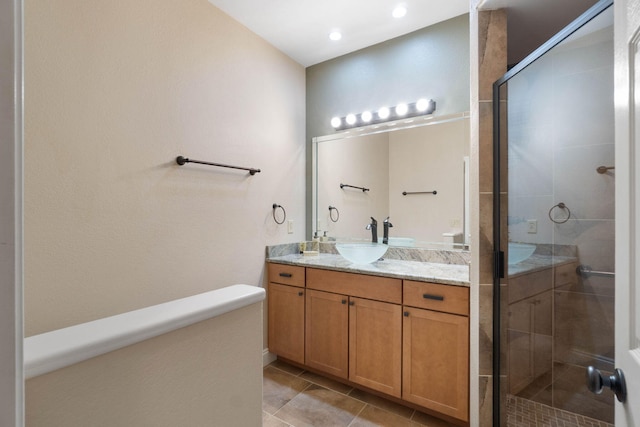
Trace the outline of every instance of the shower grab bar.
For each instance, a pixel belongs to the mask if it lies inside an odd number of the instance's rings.
[[[345,187],[353,188],[355,189],[359,189],[363,191],[363,192],[370,191],[368,188],[361,187],[349,185],[347,184],[342,184],[341,182],[340,187],[342,189]]]
[[[411,192],[404,191],[403,190],[402,195],[407,196],[405,195],[422,194],[431,194],[436,195],[437,193],[437,191],[433,190],[435,191],[429,191]]]
[[[576,273],[586,278],[591,277],[589,276],[606,277],[615,278],[615,272],[609,272],[592,270],[590,266],[580,264],[576,269]]]
[[[192,160],[188,158],[181,156],[176,157],[176,163],[181,166],[187,163],[194,163],[207,165],[220,167],[236,169],[249,171],[250,175],[254,175],[262,171],[260,169],[243,167],[214,163],[196,160]]]

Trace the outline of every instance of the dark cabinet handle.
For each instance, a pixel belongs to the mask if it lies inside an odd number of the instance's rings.
[[[623,372],[619,369],[615,369],[613,375],[607,376],[603,376],[599,369],[592,366],[587,367],[587,386],[589,390],[595,394],[599,394],[602,393],[604,387],[609,387],[614,393],[619,401],[623,403],[626,401],[627,394],[625,378]]]
[[[290,278],[292,277],[292,274],[290,273],[279,273],[280,278],[281,277]]]
[[[409,317],[409,313],[410,312],[406,311],[403,313],[404,317]]]
[[[348,300],[345,299],[341,300],[342,305],[343,304],[346,304],[348,302],[346,301]]]
[[[303,291],[299,291],[298,294],[298,296],[303,296],[304,294],[304,292]]]
[[[355,301],[350,301],[349,304],[350,306],[354,306],[355,305]]]
[[[441,301],[444,301],[444,296],[429,294],[423,294],[423,298],[426,299]]]

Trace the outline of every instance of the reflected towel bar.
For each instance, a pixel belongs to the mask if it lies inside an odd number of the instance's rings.
[[[352,185],[344,184],[341,183],[340,186],[341,190],[342,189],[345,187],[353,188],[355,189],[359,189],[365,192],[370,190],[368,188],[353,186]]]
[[[408,192],[406,191],[402,192],[402,195],[407,196],[405,195],[422,194],[431,194],[436,195],[437,193],[437,191],[433,190],[435,191],[431,191],[413,192]]]
[[[216,163],[206,162],[197,160],[193,160],[186,158],[182,156],[178,156],[176,159],[176,163],[181,166],[187,163],[194,163],[207,165],[220,167],[236,169],[249,171],[250,175],[254,175],[262,171],[260,169],[235,166]]]
[[[613,272],[596,271],[592,270],[590,266],[580,264],[576,269],[576,273],[586,278],[591,276],[606,277],[615,278],[615,273]]]

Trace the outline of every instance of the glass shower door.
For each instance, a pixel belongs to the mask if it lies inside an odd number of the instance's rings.
[[[508,425],[515,425],[515,413],[526,414],[533,420],[574,417],[578,426],[587,421],[613,423],[613,393],[595,395],[587,390],[585,375],[587,366],[594,366],[607,374],[614,368],[614,176],[613,33],[613,7],[608,7],[561,42],[506,79],[499,87],[501,160],[507,166],[502,181],[502,206],[508,206],[500,224],[501,249],[505,254],[501,317],[502,354],[500,362],[507,399],[505,411]]]

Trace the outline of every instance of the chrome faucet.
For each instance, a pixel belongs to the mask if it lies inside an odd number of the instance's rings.
[[[377,228],[377,222],[372,216],[371,219],[371,223],[366,226],[366,230],[371,230],[372,234],[372,243],[378,243]]]
[[[393,227],[393,226],[389,221],[389,217],[388,217],[383,221],[384,231],[383,240],[383,244],[388,244],[389,234],[389,228]]]

